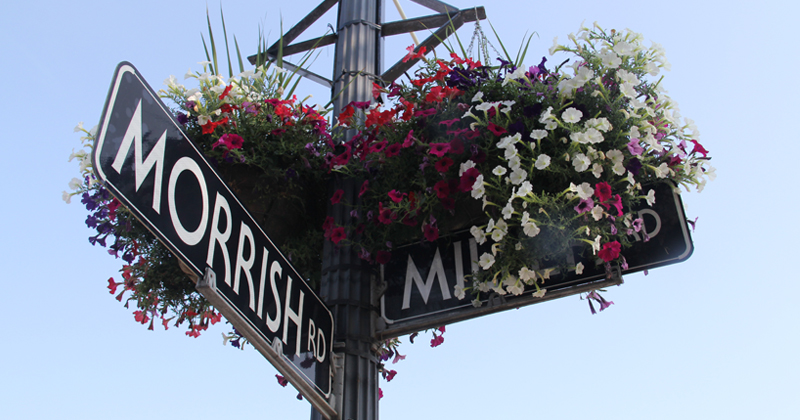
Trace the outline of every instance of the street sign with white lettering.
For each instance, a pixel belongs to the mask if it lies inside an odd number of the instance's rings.
[[[198,289],[318,410],[330,418],[337,415],[327,402],[331,392],[331,370],[333,323],[332,314],[262,229],[183,131],[168,109],[131,64],[124,62],[117,67],[101,121],[94,149],[94,165],[97,176],[112,193],[130,209],[145,226],[199,278]]]
[[[381,312],[383,323],[378,334],[384,339],[504,310],[516,308],[621,283],[620,275],[608,279],[604,266],[596,261],[582,260],[572,251],[563,257],[574,264],[581,262],[585,267],[580,275],[572,271],[565,273],[554,271],[541,287],[547,289],[543,297],[532,296],[536,289],[529,285],[520,296],[481,293],[481,307],[474,307],[473,300],[477,297],[468,291],[462,300],[454,295],[455,286],[470,286],[469,275],[479,270],[477,260],[482,253],[490,251],[490,243],[478,245],[470,232],[463,232],[432,242],[424,242],[398,248],[392,252],[392,260],[381,269],[386,288],[381,300]],[[644,222],[642,232],[632,234],[634,245],[623,252],[629,267],[620,274],[631,273],[680,262],[689,258],[693,250],[692,243],[679,194],[667,183],[652,186],[656,193],[656,202],[652,207],[644,206],[637,211]]]

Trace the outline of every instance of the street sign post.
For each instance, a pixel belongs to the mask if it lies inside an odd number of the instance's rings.
[[[474,307],[473,300],[477,297],[468,291],[462,300],[454,296],[454,287],[471,286],[467,276],[479,270],[477,260],[482,253],[490,251],[490,243],[479,245],[468,231],[433,242],[417,243],[394,250],[392,260],[381,269],[386,288],[381,300],[381,312],[383,323],[378,333],[384,339],[496,312],[520,307],[621,283],[621,276],[608,277],[600,260],[580,260],[578,256],[565,254],[565,261],[580,262],[585,266],[582,273],[554,271],[541,287],[547,289],[543,297],[532,296],[536,289],[530,286],[519,296],[484,293],[480,295],[481,307]],[[622,252],[630,266],[622,274],[636,272],[683,261],[690,257],[693,248],[680,197],[669,184],[653,185],[657,200],[652,207],[645,206],[637,210],[644,223],[643,231],[631,235],[635,245]]]
[[[123,62],[118,65],[105,106],[93,153],[95,171],[101,181],[198,279],[197,288],[319,411],[329,418],[336,418],[336,413],[330,406],[333,323],[332,314],[261,228],[200,152],[187,137],[159,97],[130,63]]]

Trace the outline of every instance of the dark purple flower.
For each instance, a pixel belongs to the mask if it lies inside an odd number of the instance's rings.
[[[631,172],[634,176],[637,176],[642,166],[641,162],[636,158],[631,158],[626,166],[626,169]]]

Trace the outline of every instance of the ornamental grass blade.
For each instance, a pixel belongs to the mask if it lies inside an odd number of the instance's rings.
[[[243,73],[245,71],[241,53],[238,44],[235,34],[234,37],[234,42],[236,50],[237,60],[238,58],[239,69],[239,73]]]
[[[207,8],[207,22],[209,34],[209,43],[211,47],[211,56],[208,61],[212,62],[211,67],[211,73],[214,75],[218,75],[217,56],[215,42],[213,37],[213,33],[210,21],[210,14]],[[208,58],[208,51],[206,48],[206,54]],[[205,40],[203,40],[204,46],[205,48]]]
[[[226,28],[223,11],[220,5],[220,10],[223,32],[225,43],[226,53],[229,71],[229,78],[233,77],[232,70],[232,66],[229,47],[229,44],[227,36]]]
[[[511,58],[506,49],[502,41],[490,21],[489,22],[490,26],[503,51],[506,57],[507,61],[512,62],[513,62],[512,58]]]

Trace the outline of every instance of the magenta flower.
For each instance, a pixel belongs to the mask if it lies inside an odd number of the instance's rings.
[[[594,194],[600,202],[604,202],[610,199],[612,195],[612,190],[610,185],[606,182],[600,182],[595,185],[595,190]]]
[[[391,259],[391,252],[387,251],[378,251],[376,254],[376,261],[380,264],[387,264]]]
[[[439,233],[438,228],[430,224],[426,224],[424,225],[423,226],[423,232],[425,237],[428,241],[432,242],[438,239],[439,235]]]
[[[431,143],[430,145],[430,149],[429,153],[439,157],[443,156],[449,151],[450,145],[449,143]]]
[[[489,131],[490,131],[496,136],[500,136],[507,133],[506,129],[493,123],[494,122],[490,122],[488,126]]]
[[[400,203],[407,195],[406,193],[402,193],[398,192],[395,190],[391,190],[388,194],[388,195],[392,201],[396,203]]]
[[[618,241],[614,241],[603,244],[602,249],[598,252],[598,256],[606,262],[609,262],[619,257],[621,249],[621,245]]]
[[[359,198],[363,196],[368,190],[369,182],[368,180],[365,180],[362,184],[360,191],[358,195]]]
[[[340,202],[343,196],[344,192],[342,189],[337,189],[334,193],[330,200],[332,204],[336,204]]]
[[[435,166],[435,168],[438,172],[443,173],[447,172],[451,165],[454,163],[453,160],[447,157],[443,157],[443,158],[436,162],[434,166]]]

